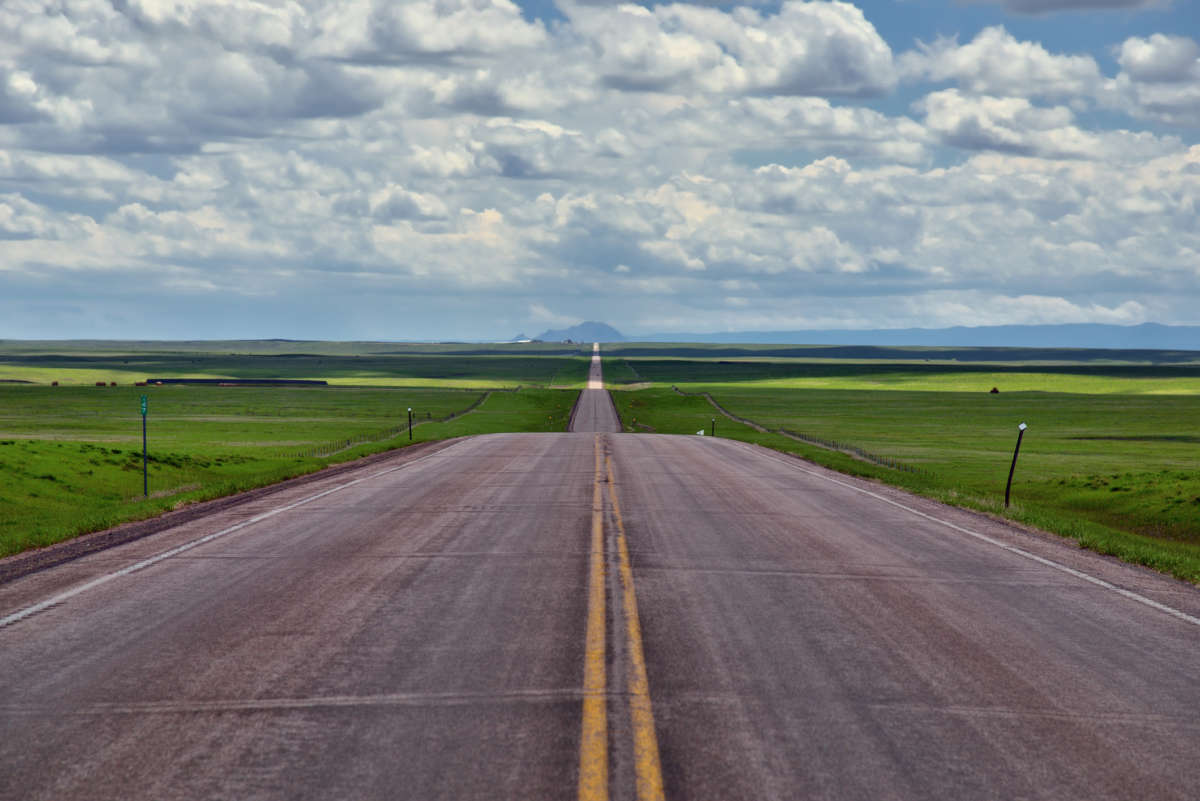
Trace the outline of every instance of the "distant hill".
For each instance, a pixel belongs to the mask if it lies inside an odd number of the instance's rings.
[[[822,330],[654,334],[632,337],[634,341],[748,344],[864,345],[879,346],[970,347],[1071,348],[1134,350],[1200,350],[1200,326],[1175,326],[1147,323],[1134,326],[1086,324],[990,326],[929,329]]]
[[[568,340],[575,342],[620,342],[625,341],[625,337],[618,331],[605,323],[589,321],[564,329],[547,330],[535,338],[547,342],[558,342]]]

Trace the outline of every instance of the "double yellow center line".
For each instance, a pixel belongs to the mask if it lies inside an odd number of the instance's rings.
[[[578,795],[579,801],[605,801],[609,798],[608,707],[606,632],[606,596],[607,578],[604,523],[605,517],[603,485],[607,477],[609,499],[616,526],[616,538],[626,652],[628,656],[626,680],[638,801],[662,801],[664,797],[662,774],[651,704],[636,598],[625,530],[616,489],[612,461],[602,454],[601,440],[598,434],[594,440],[595,459],[589,573],[589,595],[585,645],[585,659]]]
[[[608,786],[606,652],[606,613],[605,609],[606,583],[603,519],[603,496],[601,486],[601,461],[600,438],[595,436],[595,475],[592,508],[588,611],[586,629],[583,710],[581,736],[578,798],[582,801],[608,801]]]

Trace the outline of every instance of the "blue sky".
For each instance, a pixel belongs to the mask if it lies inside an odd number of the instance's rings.
[[[1086,322],[1198,324],[1200,310],[1200,11],[1184,0],[925,0],[644,5],[510,0],[8,0],[0,5],[0,338],[175,338],[492,339],[599,318],[628,333]]]

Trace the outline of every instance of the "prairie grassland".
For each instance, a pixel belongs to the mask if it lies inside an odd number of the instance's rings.
[[[712,363],[629,360],[639,379],[657,381],[653,389],[614,393],[628,430],[692,434],[717,417],[717,433],[794,453],[838,469],[895,484],[938,499],[1000,515],[1072,537],[1085,546],[1200,582],[1200,381],[1194,367],[1046,369],[1019,366],[1003,371],[945,366],[906,372],[900,365],[754,365],[749,368]],[[916,468],[917,473],[896,470],[783,436],[780,430],[836,442]],[[1020,421],[1028,424],[1014,481],[1012,509],[1003,510],[1004,488]],[[764,434],[725,418],[703,397],[683,397],[669,388],[672,383],[688,393],[708,392],[728,412],[768,428]]]
[[[414,408],[413,442],[491,431],[564,431],[577,392],[557,390],[494,391],[416,388],[158,386],[154,387],[49,387],[0,384],[0,556],[59,541],[78,534],[153,515],[185,503],[261,486],[371,453],[408,445],[407,408]],[[149,499],[142,498],[140,394],[149,396]],[[470,414],[438,422],[469,410]]]
[[[1060,365],[1185,365],[1200,366],[1200,351],[1006,347],[943,347],[912,346],[724,344],[700,343],[630,343],[604,345],[606,355],[624,358],[723,360],[814,362],[829,364],[906,362],[917,364],[930,363],[948,365],[979,364],[1055,366]]]
[[[0,341],[0,556],[157,513],[181,504],[261,486],[374,452],[408,445],[407,408],[415,409],[413,442],[487,431],[564,431],[576,392],[547,389],[584,385],[590,355],[577,346],[289,342],[34,342]],[[129,386],[153,378],[312,379],[328,381],[329,387],[275,386]],[[149,499],[142,497],[141,428],[138,397],[149,397]]]
[[[342,341],[273,339],[253,340],[0,340],[0,359],[9,355],[81,354],[126,358],[130,355],[172,353],[181,354],[257,356],[302,355],[347,356],[396,355],[510,355],[525,356],[578,355],[591,356],[591,345],[544,342],[506,343]]]
[[[1200,364],[1144,365],[1052,364],[1034,366],[1027,364],[934,364],[903,362],[864,362],[764,360],[629,359],[611,357],[605,361],[606,381],[611,370],[616,383],[650,381],[665,385],[690,384],[749,386],[783,389],[826,389],[946,392],[987,392],[995,386],[1001,393],[1037,391],[1062,393],[1140,395],[1151,394],[1200,395]]]
[[[128,384],[155,378],[314,379],[345,386],[449,387],[489,389],[556,386],[580,388],[585,383],[589,354],[566,354],[549,351],[496,351],[424,352],[401,349],[396,345],[381,345],[377,351],[339,353],[303,352],[253,353],[183,350],[174,343],[158,343],[159,350],[144,349],[122,352],[113,349],[124,343],[97,343],[94,350],[72,343],[40,350],[0,342],[0,381],[91,386],[100,381]],[[317,352],[323,343],[307,343]]]

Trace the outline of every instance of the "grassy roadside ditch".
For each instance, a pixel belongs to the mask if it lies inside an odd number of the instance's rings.
[[[683,385],[684,396],[666,386],[612,393],[628,431],[691,434],[717,420],[717,435],[754,443],[800,456],[835,470],[884,482],[940,501],[994,515],[1074,539],[1082,546],[1200,584],[1200,458],[1200,398],[1194,395],[1128,395],[1022,391],[1006,393],[861,389],[814,389],[731,383]],[[1012,508],[1003,509],[1003,494],[1018,422],[1029,422],[1014,482]]]
[[[564,431],[577,391],[552,389],[480,390],[413,388],[165,386],[145,388],[0,385],[0,557],[123,523],[147,518],[184,505],[260,487],[374,453],[408,446],[407,408],[414,408],[412,444],[473,434],[507,431]],[[149,498],[142,498],[141,424],[138,397],[149,395]]]

